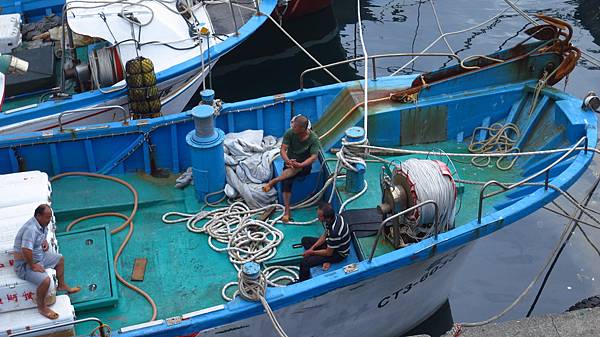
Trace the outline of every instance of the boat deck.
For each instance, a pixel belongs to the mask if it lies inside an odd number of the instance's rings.
[[[460,179],[465,180],[486,182],[490,180],[496,180],[502,182],[514,182],[522,178],[522,170],[516,165],[510,170],[506,171],[500,170],[495,166],[495,160],[487,167],[479,167],[473,166],[468,158],[452,158]],[[369,188],[363,195],[346,206],[346,210],[373,208],[377,207],[381,202],[381,190],[379,182],[379,175],[383,164],[379,162],[367,162],[367,168],[365,176]],[[480,185],[459,184],[457,185],[459,193],[456,207],[460,207],[455,220],[456,228],[477,218]],[[468,153],[467,145],[463,142],[448,141],[428,144],[402,147],[406,149],[428,151],[437,151],[441,150],[447,153]],[[375,240],[375,236],[359,237],[356,245],[368,256]],[[494,209],[494,206],[507,199],[507,193],[487,199],[484,203],[484,214]],[[418,158],[425,159],[426,155],[404,155],[392,156],[386,155],[377,157],[393,162],[399,162],[412,158]],[[375,256],[381,255],[394,250],[393,246],[385,240],[380,240],[375,252]],[[347,200],[353,195],[345,191],[345,180],[338,180],[337,187],[342,202]],[[335,160],[327,160],[327,165],[329,172],[333,172],[336,164]],[[447,158],[433,155],[429,159],[436,159],[447,163]],[[335,158],[334,154],[328,153],[325,158]],[[488,192],[494,191],[491,187]]]
[[[164,224],[161,219],[163,214],[170,211],[193,213],[198,212],[201,206],[196,200],[192,186],[182,190],[173,188],[176,176],[164,179],[154,178],[141,173],[117,176],[132,184],[139,194],[139,208],[134,220],[134,233],[118,262],[117,267],[124,278],[130,280],[135,258],[146,258],[148,262],[143,282],[131,282],[151,295],[158,307],[158,318],[167,318],[225,303],[221,296],[221,289],[226,283],[237,280],[237,273],[228,260],[226,254],[214,251],[207,245],[207,235],[189,232],[184,224]],[[103,212],[120,212],[127,215],[131,212],[133,198],[128,189],[116,183],[85,177],[67,177],[53,183],[53,205],[56,213],[58,232],[63,232],[71,221],[82,216]],[[120,284],[118,284],[119,301],[117,307],[77,313],[77,318],[98,317],[114,329],[148,321],[151,316],[151,308],[140,295]],[[323,232],[319,223],[305,226],[279,226],[286,237],[278,249],[277,257],[301,254],[301,249],[291,248],[303,236],[318,236]],[[85,221],[75,226],[73,230],[107,224],[114,229],[124,220],[114,217],[104,217]],[[75,256],[65,256],[67,278],[86,266],[86,262]],[[314,209],[296,211],[294,216],[300,221],[312,219],[315,215]],[[113,252],[117,250],[127,233],[126,229],[112,236]],[[89,332],[94,326],[81,326],[79,333]],[[89,285],[81,285],[83,294],[89,291]]]
[[[116,176],[132,184],[139,194],[139,208],[134,220],[134,233],[117,264],[117,268],[126,280],[130,280],[135,258],[147,258],[147,264],[144,281],[132,283],[144,290],[154,299],[158,307],[158,318],[163,319],[225,303],[221,296],[221,289],[227,283],[236,280],[237,274],[226,255],[212,250],[207,243],[207,235],[189,232],[184,224],[164,224],[161,219],[164,213],[172,211],[194,213],[200,210],[201,204],[197,202],[192,186],[182,190],[174,188],[176,174],[166,178],[156,178],[140,173]],[[58,232],[63,232],[71,221],[82,216],[104,212],[120,212],[127,215],[131,212],[133,198],[128,189],[116,183],[87,177],[67,177],[53,183],[53,205],[56,213]],[[114,329],[145,322],[151,317],[151,308],[140,295],[120,284],[118,288],[119,301],[117,306],[76,313],[78,318],[98,317]],[[299,243],[302,236],[319,236],[323,230],[320,223],[308,225],[278,225],[286,237],[279,247],[275,259],[291,260],[299,258],[302,248],[292,248],[293,244]],[[487,168],[474,168],[470,163],[454,160],[462,179],[512,181],[517,180],[521,172],[518,168],[508,171],[501,171],[491,166]],[[367,171],[368,191],[357,200],[348,205],[348,210],[374,208],[380,203],[379,170],[381,164],[369,162]],[[462,206],[457,217],[457,227],[476,217],[479,187],[466,185],[462,194]],[[123,221],[115,217],[103,217],[84,221],[76,225],[73,230],[105,225],[115,228]],[[67,279],[86,266],[86,256],[70,254],[66,259]],[[420,146],[419,149],[440,148],[448,152],[467,151],[463,143],[445,142]],[[315,218],[315,208],[294,211],[294,220],[305,221]],[[374,236],[359,238],[356,246],[363,252],[369,252],[374,241]],[[112,236],[112,247],[115,253],[128,231],[124,230]],[[383,254],[392,250],[392,246],[381,240],[375,255]],[[343,201],[348,198],[350,194],[343,192],[343,180],[337,183]],[[405,160],[410,156],[385,156],[387,160]],[[77,332],[86,333],[94,327],[82,325]],[[327,161],[327,168],[333,172],[335,161]],[[83,284],[82,297],[90,290],[89,285]],[[485,209],[491,209],[495,202],[487,201]],[[334,155],[327,154],[328,159]]]

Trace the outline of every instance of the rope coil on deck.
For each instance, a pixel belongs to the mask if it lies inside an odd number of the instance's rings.
[[[208,235],[208,245],[217,252],[227,252],[229,260],[239,273],[243,264],[249,262],[263,263],[275,256],[277,252],[277,248],[284,239],[284,233],[274,226],[282,218],[283,213],[271,220],[260,220],[252,218],[274,206],[276,210],[283,211],[283,206],[278,204],[268,206],[256,209],[251,209],[243,202],[237,201],[228,206],[210,211],[203,211],[193,214],[174,212],[165,213],[162,217],[163,223],[172,224],[185,222],[188,230],[195,233],[204,233]],[[299,268],[287,266],[272,266],[264,270],[267,285],[277,287],[284,285],[278,282],[285,281],[292,282],[298,279]],[[230,282],[223,287],[221,294],[225,300],[230,301],[238,294],[237,290],[232,297],[226,295],[226,290],[239,282]],[[223,243],[226,247],[220,247],[214,244],[213,240]],[[200,227],[196,226],[198,222],[208,220]]]
[[[495,153],[507,154],[508,155],[498,157],[495,164],[498,169],[503,170],[510,170],[514,165],[518,157],[513,156],[507,165],[501,164],[510,154],[520,152],[519,148],[515,146],[521,135],[519,127],[511,122],[503,125],[499,123],[495,123],[488,127],[478,127],[474,129],[468,149],[472,153],[480,154]],[[487,167],[492,161],[491,157],[486,157],[473,157],[471,160],[472,165],[479,167]],[[475,141],[479,132],[488,132],[488,137],[481,141]]]
[[[259,273],[256,279],[250,277],[240,270],[238,274],[239,284],[239,293],[241,297],[247,300],[256,302],[260,301],[272,324],[279,336],[283,337],[287,337],[287,335],[279,322],[278,322],[274,313],[267,301],[265,297],[267,285],[267,279],[262,271]]]

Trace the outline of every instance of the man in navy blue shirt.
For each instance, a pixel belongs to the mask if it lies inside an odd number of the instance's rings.
[[[324,270],[328,270],[331,264],[339,262],[343,260],[348,256],[350,247],[350,232],[348,226],[340,215],[336,214],[332,207],[329,203],[323,203],[319,205],[317,212],[318,219],[324,223],[325,231],[319,238],[313,237],[303,237],[301,242],[305,250],[303,254],[303,260],[300,265],[299,281],[310,279],[310,268],[315,266],[322,265]]]

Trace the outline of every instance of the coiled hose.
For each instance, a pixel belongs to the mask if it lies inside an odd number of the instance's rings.
[[[125,181],[115,177],[99,174],[83,172],[69,172],[65,173],[59,174],[51,178],[50,181],[53,182],[67,176],[83,176],[113,181],[123,185],[132,192],[134,199],[134,205],[132,211],[129,216],[120,213],[112,212],[106,212],[89,215],[78,218],[73,221],[67,226],[66,231],[70,231],[72,227],[81,222],[87,220],[94,218],[110,216],[118,217],[125,220],[120,226],[112,230],[111,231],[111,235],[118,233],[128,226],[129,226],[129,230],[113,259],[115,275],[120,282],[128,288],[138,293],[145,298],[152,308],[152,316],[150,320],[151,322],[157,318],[157,307],[154,301],[146,292],[125,280],[120,274],[117,267],[117,263],[119,258],[130,239],[133,233],[134,227],[133,221],[138,209],[138,193],[132,185]]]

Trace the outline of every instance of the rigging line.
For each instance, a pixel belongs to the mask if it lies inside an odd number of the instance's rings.
[[[557,261],[571,237],[574,232],[574,228],[583,215],[583,210],[579,209],[576,213],[576,220],[571,220],[568,225],[568,233],[569,233],[563,242],[560,248],[557,252],[544,278],[536,296],[527,313],[525,317],[530,317],[541,295]],[[583,207],[585,207],[590,201],[600,182],[600,177],[598,177],[584,199]]]
[[[270,14],[262,13],[257,7],[256,11],[257,15],[264,15],[271,20],[272,23],[280,30],[302,51],[312,60],[319,66],[336,81],[339,83],[343,82],[338,78],[330,71],[326,68],[311,54],[284,29]],[[237,7],[242,8],[253,11],[255,10],[253,9],[237,3],[232,2],[232,5]]]
[[[569,220],[576,220],[575,218],[569,215],[562,212],[560,212],[551,208],[544,206],[542,208],[548,211],[563,217]],[[598,229],[600,229],[600,227],[597,225],[592,224],[588,222],[582,220],[578,220],[580,224],[584,224],[584,225],[592,227]]]
[[[416,25],[416,26],[412,42],[411,47],[411,53],[414,53],[414,49],[417,36],[420,25],[420,11],[422,3],[422,1],[420,0],[418,2],[417,12]],[[415,71],[414,67],[414,63],[412,63],[411,71],[413,72]]]
[[[507,11],[511,9],[509,6],[494,16],[485,21],[474,26],[470,27],[460,30],[446,33],[438,37],[427,46],[421,53],[422,54],[426,53],[429,49],[433,47],[436,43],[444,37],[447,36],[461,34],[478,28],[485,25],[503,15]],[[392,73],[390,76],[396,75],[406,68],[409,65],[419,58],[421,56],[415,56],[401,67]]]
[[[359,36],[363,54],[364,58],[364,100],[363,98],[364,106],[364,123],[363,128],[365,133],[363,142],[366,143],[368,138],[368,101],[368,84],[369,80],[368,73],[368,55],[364,41],[362,20],[361,13],[361,1],[357,0],[357,16],[359,27]]]
[[[513,35],[507,39],[501,44],[497,50],[498,51],[502,51],[502,48],[511,40],[517,37],[522,32],[530,25],[530,23],[526,23],[522,28]]]
[[[320,67],[324,67],[317,59],[288,33],[270,14],[261,13],[264,15],[268,17],[274,25],[280,29],[298,48],[302,51],[313,61]],[[339,83],[343,82],[338,78],[326,68],[322,69],[328,74],[336,81]],[[237,4],[232,4],[236,6],[242,6]]]
[[[520,15],[528,21],[535,26],[536,26],[540,25],[534,19],[521,9],[514,3],[509,0],[503,0],[510,6]],[[595,65],[600,67],[600,60],[596,58],[584,51],[580,51],[583,58]]]
[[[441,24],[434,2],[434,0],[429,0],[435,18],[438,29],[441,35],[439,36],[443,36],[443,39],[450,52],[456,56],[456,54],[452,48],[450,44],[444,35],[444,32],[441,26]],[[452,59],[450,56],[448,61],[451,61]],[[414,70],[414,65],[413,68]]]

